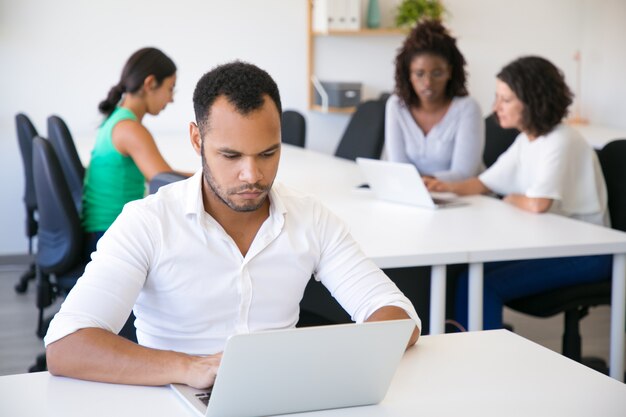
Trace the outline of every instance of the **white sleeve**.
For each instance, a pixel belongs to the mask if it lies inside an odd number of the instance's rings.
[[[70,292],[59,311],[51,322],[44,340],[46,346],[82,328],[95,327],[118,333],[125,323],[144,284],[155,249],[155,240],[151,231],[155,227],[154,223],[149,227],[145,212],[137,210],[137,206],[129,203],[97,244],[97,250],[92,255],[92,260],[87,266],[84,273]]]
[[[445,181],[457,181],[477,176],[483,165],[482,158],[485,142],[485,123],[479,105],[472,98],[467,98],[465,106],[460,113],[460,118],[454,141],[454,147],[452,155],[450,169],[446,171],[435,172],[433,175],[440,180]]]
[[[532,183],[526,191],[525,196],[532,198],[548,198],[554,200],[562,200],[567,177],[567,163],[572,160],[570,156],[571,147],[564,143],[563,138],[556,136],[544,138],[544,144],[543,151],[536,161],[532,161],[536,174]]]
[[[522,139],[519,135],[512,145],[503,153],[499,157],[494,164],[477,177],[491,191],[501,195],[508,195],[515,191],[514,185],[516,182],[516,174],[518,170],[518,164],[519,144]]]
[[[405,151],[405,140],[407,139],[401,125],[399,110],[400,110],[401,100],[398,96],[393,95],[389,97],[386,103],[385,118],[385,153],[389,161],[411,163]]]
[[[323,284],[355,322],[362,322],[378,309],[385,306],[395,306],[403,309],[421,330],[421,321],[411,302],[383,272],[368,258],[363,253],[348,231],[346,226],[333,214],[321,205],[317,222],[319,232],[321,247],[320,259],[315,271],[315,278]]]

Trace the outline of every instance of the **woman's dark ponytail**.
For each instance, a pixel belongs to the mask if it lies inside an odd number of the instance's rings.
[[[121,83],[112,87],[109,92],[106,99],[100,102],[98,108],[101,113],[108,117],[115,109],[121,98],[124,92],[124,87]]]

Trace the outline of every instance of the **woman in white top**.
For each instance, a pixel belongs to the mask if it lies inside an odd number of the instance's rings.
[[[460,180],[477,175],[482,168],[482,156],[484,145],[484,122],[478,103],[469,96],[466,87],[465,60],[456,45],[456,41],[439,21],[426,20],[416,26],[406,39],[395,60],[395,93],[388,99],[386,107],[385,138],[386,155],[390,161],[413,163],[423,177],[434,177],[445,181]]]
[[[505,201],[521,209],[537,213],[549,212],[604,226],[609,226],[606,186],[597,155],[576,130],[561,123],[573,98],[560,70],[543,58],[530,56],[517,59],[503,68],[497,76],[494,111],[502,128],[517,128],[521,132],[514,142],[490,168],[477,177],[457,182],[444,182],[433,179],[426,181],[429,189],[436,191],[449,191],[462,195],[494,192],[503,195]],[[510,300],[571,285],[605,279],[610,276],[611,255],[487,263],[484,268],[484,329],[502,328],[502,305]],[[461,278],[457,294],[456,313],[461,324],[465,324],[467,315],[467,276]]]

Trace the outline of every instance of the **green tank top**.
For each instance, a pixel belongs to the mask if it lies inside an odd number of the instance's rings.
[[[123,155],[116,150],[112,141],[112,131],[115,125],[123,120],[137,120],[136,116],[129,109],[117,107],[98,129],[95,146],[91,154],[90,163],[86,171],[84,183],[82,221],[84,229],[88,232],[106,231],[120,213],[124,205],[130,201],[143,198],[145,193],[145,179],[131,157]]]

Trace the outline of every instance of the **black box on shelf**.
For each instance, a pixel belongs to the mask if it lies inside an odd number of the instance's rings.
[[[358,105],[361,100],[361,93],[362,83],[354,82],[338,82],[320,81],[321,86],[328,98],[328,107],[353,107]],[[315,88],[315,105],[324,105],[319,88]]]

